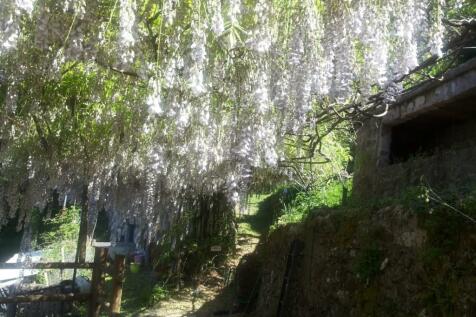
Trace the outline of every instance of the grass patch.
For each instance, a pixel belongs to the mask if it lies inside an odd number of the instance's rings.
[[[304,221],[314,210],[322,208],[331,208],[341,206],[352,185],[350,181],[342,183],[342,182],[335,181],[326,185],[312,188],[308,191],[302,191],[296,194],[294,199],[284,204],[279,216],[272,227],[273,231],[277,227],[292,223],[298,223]]]
[[[270,194],[260,194],[256,195],[251,195],[248,203],[247,214],[242,216],[238,220],[238,234],[242,236],[245,235],[245,236],[260,237],[263,232],[268,226],[269,218],[271,218],[271,222],[273,215],[270,214],[270,211],[260,209],[260,204],[269,197],[272,195]]]
[[[257,237],[267,233],[273,224],[279,216],[284,208],[294,200],[299,191],[295,188],[291,187],[280,187],[272,193],[265,194],[251,195],[248,204],[248,213],[238,219],[238,223],[239,227],[238,232],[241,235],[245,235]]]
[[[154,272],[144,269],[134,274],[128,269],[125,274],[125,278],[123,286],[123,290],[121,308],[121,316],[133,316],[151,307],[159,302],[168,298],[169,297],[169,293],[166,288],[160,285],[153,276]],[[106,277],[106,290],[107,294],[111,294],[112,290],[112,281],[111,277]]]

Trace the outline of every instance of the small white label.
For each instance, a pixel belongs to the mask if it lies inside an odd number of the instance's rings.
[[[210,247],[211,252],[218,252],[222,251],[222,247],[219,245],[214,245],[216,246],[211,246],[211,249]]]

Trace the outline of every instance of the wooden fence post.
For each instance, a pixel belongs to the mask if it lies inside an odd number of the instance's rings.
[[[17,308],[17,304],[15,303],[9,303],[7,306],[7,308],[6,317],[14,317],[16,316]]]
[[[91,287],[91,291],[89,303],[88,317],[99,317],[101,305],[101,301],[100,297],[103,296],[103,283],[102,274],[104,269],[105,269],[107,257],[107,249],[103,247],[96,247],[95,250],[94,265],[92,275]]]
[[[114,271],[112,279],[113,281],[112,299],[111,304],[111,316],[116,317],[120,316],[121,302],[122,294],[122,290],[124,278],[125,268],[125,256],[123,255],[116,254],[114,264]]]

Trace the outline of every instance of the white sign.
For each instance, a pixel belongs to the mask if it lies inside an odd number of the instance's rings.
[[[211,246],[210,250],[212,251],[210,252],[220,252],[222,251],[222,247],[219,245],[214,245],[216,246]]]

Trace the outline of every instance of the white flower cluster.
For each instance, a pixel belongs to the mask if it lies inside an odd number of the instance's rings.
[[[30,13],[33,8],[33,3],[28,1],[10,1],[6,0],[0,2],[0,55],[3,53],[15,48],[20,34],[19,25],[19,16],[22,10],[27,10],[28,13]],[[30,9],[30,4],[31,5],[31,11]]]
[[[161,106],[161,88],[160,79],[152,77],[149,81],[149,87],[151,91],[151,92],[147,98],[146,103],[147,106],[149,110],[152,114],[156,114],[160,115],[164,112]]]
[[[127,64],[133,64],[135,55],[134,47],[136,40],[136,5],[135,0],[120,0],[119,29],[119,37],[118,39],[120,51],[120,59],[122,63]]]
[[[437,0],[436,5],[435,12],[436,10],[435,18],[435,22],[433,23],[433,27],[431,31],[432,35],[430,41],[430,53],[440,58],[443,54],[442,50],[443,48],[443,43],[444,31],[442,19],[443,17],[443,13],[442,11],[445,5],[446,5],[445,0]]]
[[[211,28],[215,35],[217,36],[221,36],[225,30],[224,21],[222,14],[222,10],[221,1],[219,0],[211,0],[210,3],[210,9],[212,13],[211,22]]]
[[[23,10],[29,15],[31,15],[34,8],[34,3],[35,5],[36,0],[16,0],[16,7],[21,10]]]
[[[167,27],[173,24],[176,16],[176,11],[177,1],[175,0],[164,0],[162,9],[164,13],[163,14]]]
[[[201,24],[195,19],[192,23],[192,31],[191,58],[193,62],[190,72],[190,87],[192,91],[193,95],[198,96],[205,93],[207,90],[205,79],[205,74],[207,59],[206,44],[206,40],[205,25]]]
[[[229,18],[232,25],[235,25],[239,23],[239,19],[241,14],[241,1],[239,0],[229,0]]]

